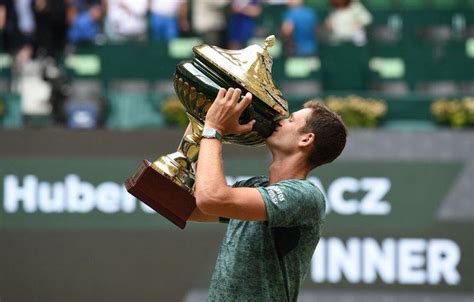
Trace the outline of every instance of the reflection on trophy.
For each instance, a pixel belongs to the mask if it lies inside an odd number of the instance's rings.
[[[181,228],[185,227],[187,220],[196,206],[195,200],[191,193],[195,181],[194,164],[198,157],[200,141],[206,114],[221,87],[227,89],[231,87],[240,88],[243,96],[249,91],[253,96],[252,102],[240,117],[240,123],[244,124],[255,118],[256,122],[250,133],[239,135],[228,135],[223,137],[223,142],[254,146],[263,145],[267,137],[271,135],[275,127],[275,121],[288,116],[288,104],[274,84],[271,74],[272,59],[267,49],[274,44],[275,36],[270,36],[265,41],[265,46],[252,45],[240,50],[227,50],[204,44],[193,48],[194,58],[190,61],[186,61],[177,65],[173,80],[175,90],[186,111],[192,127],[192,132],[184,136],[176,152],[161,157],[152,163],[145,159],[134,175],[125,181],[127,191]]]

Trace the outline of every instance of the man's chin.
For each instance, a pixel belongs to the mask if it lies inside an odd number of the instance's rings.
[[[273,132],[266,140],[266,144],[270,146],[274,144],[273,143],[275,140],[275,132]]]

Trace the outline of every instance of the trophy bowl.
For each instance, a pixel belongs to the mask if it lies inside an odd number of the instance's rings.
[[[184,106],[191,125],[191,132],[184,136],[176,152],[162,156],[152,163],[144,160],[134,175],[126,180],[125,184],[128,191],[140,200],[183,229],[188,219],[195,207],[195,200],[191,193],[195,180],[194,164],[197,160],[199,152],[199,144],[207,112],[212,104],[220,88],[240,88],[243,96],[249,91],[253,96],[251,103],[242,114],[239,121],[243,124],[255,119],[256,121],[251,132],[238,135],[225,135],[222,143],[227,143],[254,146],[261,146],[274,130],[276,121],[288,116],[288,104],[274,84],[271,73],[272,59],[268,52],[268,48],[274,45],[275,36],[270,36],[265,41],[264,47],[257,45],[251,45],[241,50],[228,50],[205,44],[193,47],[194,56],[192,60],[179,63],[173,76],[173,83],[175,91],[179,99]]]

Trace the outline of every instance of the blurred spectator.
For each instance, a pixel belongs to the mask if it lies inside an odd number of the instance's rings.
[[[65,123],[66,119],[64,108],[67,98],[69,94],[70,86],[69,80],[66,75],[64,68],[58,62],[51,58],[48,58],[42,61],[42,72],[41,76],[45,83],[49,88],[49,93],[48,102],[50,106],[52,121],[58,125],[62,125]]]
[[[113,41],[136,40],[142,40],[146,38],[147,26],[146,16],[148,9],[148,0],[103,0],[106,13],[105,24],[104,28],[108,39]],[[167,1],[161,4],[164,6]]]
[[[73,43],[84,42],[94,42],[100,33],[100,26],[103,15],[103,8],[100,0],[70,0],[71,4],[68,11],[68,19],[70,27],[68,34],[68,40]]]
[[[317,23],[317,15],[315,11],[308,7],[304,6],[303,0],[288,0],[288,9],[285,14],[283,23],[281,29],[285,43],[285,47],[287,55],[307,56],[316,54],[317,50],[317,44],[315,36]]]
[[[188,11],[187,0],[170,0],[166,1],[158,0],[151,0],[150,6],[151,18],[151,25],[152,39],[156,41],[168,41],[178,37],[179,29],[183,32],[188,32],[190,28],[187,17]]]
[[[229,2],[228,0],[192,0],[192,23],[193,31],[203,39],[205,43],[212,45],[223,46],[224,36],[225,36],[226,18],[224,11],[224,9]]]
[[[331,0],[331,5],[334,8],[326,20],[326,25],[330,33],[330,39],[334,42],[352,42],[356,45],[360,46],[366,44],[366,36],[365,27],[372,22],[372,16],[358,0]]]
[[[261,4],[261,0],[231,0],[231,13],[228,38],[229,43],[228,44],[229,49],[240,49],[246,46],[249,39],[253,37],[254,33],[255,25],[255,19],[261,14],[262,10]]]
[[[49,57],[58,58],[63,54],[66,44],[67,24],[66,20],[67,4],[66,0],[35,0],[34,11],[36,26],[36,31],[35,38],[37,50],[37,55],[40,57]]]
[[[33,48],[32,44],[33,40],[33,36],[35,29],[35,21],[33,15],[32,0],[0,0],[0,29],[3,33],[3,40],[5,51],[14,57],[16,63],[22,64],[32,58]]]

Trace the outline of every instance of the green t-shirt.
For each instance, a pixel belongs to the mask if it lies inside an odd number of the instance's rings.
[[[256,187],[261,193],[266,206],[268,221],[253,221],[229,220],[227,231],[220,249],[210,287],[208,301],[273,301],[297,301],[299,289],[308,271],[313,254],[320,237],[321,229],[325,214],[325,198],[319,189],[308,180],[285,180],[268,186],[268,178],[260,176],[236,183],[234,187]]]

